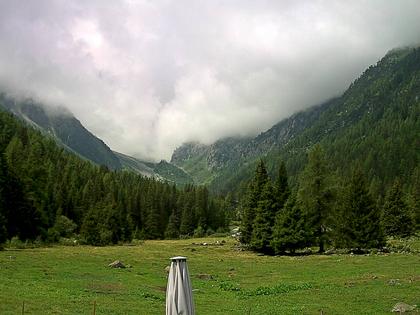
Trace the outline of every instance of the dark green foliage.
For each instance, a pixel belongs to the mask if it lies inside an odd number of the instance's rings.
[[[275,254],[283,253],[286,251],[293,253],[297,250],[305,247],[308,239],[304,215],[300,207],[296,203],[296,195],[294,194],[289,197],[283,209],[278,212],[273,230],[273,234],[271,244]]]
[[[221,202],[209,196],[206,189],[187,185],[182,191],[167,183],[125,172],[112,171],[103,166],[99,167],[87,162],[59,147],[55,142],[17,120],[11,115],[0,111],[0,212],[7,239],[17,236],[22,240],[38,238],[56,240],[60,237],[72,237],[73,223],[77,225],[73,234],[80,234],[88,244],[102,245],[129,241],[134,237],[163,238],[171,213],[177,213],[172,223],[179,230],[182,210],[187,209],[193,218],[188,224],[188,234],[192,235],[199,222],[214,230],[227,224],[222,213]],[[63,216],[69,220],[64,222]]]
[[[77,227],[77,225],[71,220],[65,216],[61,215],[57,215],[54,225],[52,228],[48,229],[48,232],[49,240],[55,242],[53,241],[58,241],[60,237],[68,237],[66,238],[73,236],[74,233]]]
[[[179,229],[180,223],[180,219],[178,214],[174,212],[170,215],[169,220],[165,233],[165,237],[169,239],[175,239],[179,238],[180,234]]]
[[[338,223],[336,230],[337,233],[335,242],[338,247],[363,249],[366,248],[378,248],[384,245],[384,240],[382,230],[380,224],[380,214],[368,190],[366,178],[359,167],[353,173],[343,195],[341,209],[342,209],[337,219]]]
[[[390,189],[387,194],[384,205],[383,209],[382,218],[382,223],[385,234],[389,236],[404,237],[410,236],[414,231],[414,220],[406,202],[405,202],[400,181],[396,180],[394,184]]]
[[[158,163],[154,165],[150,165],[153,167],[153,171],[157,174],[158,174],[167,180],[178,184],[179,185],[185,185],[192,184],[193,180],[189,174],[188,174],[180,168],[179,168],[174,165],[163,160]]]
[[[181,222],[180,227],[180,234],[186,236],[192,236],[195,228],[195,222],[194,213],[192,205],[187,203],[182,210]]]
[[[84,158],[92,161],[100,165],[105,165],[112,169],[121,169],[122,166],[118,158],[103,141],[99,139],[87,130],[77,119],[67,112],[62,115],[54,114],[49,114],[41,104],[38,104],[31,100],[22,101],[9,98],[0,92],[0,108],[4,108],[9,110],[25,120],[29,120],[41,128],[46,132],[52,134],[57,138],[58,142]]]
[[[282,209],[286,202],[290,194],[290,189],[288,183],[288,179],[286,167],[284,161],[282,161],[279,168],[278,175],[276,183],[276,196],[278,205],[278,209]]]
[[[253,249],[259,252],[270,253],[271,251],[270,243],[272,235],[272,227],[277,210],[276,205],[276,200],[274,194],[272,185],[270,181],[266,181],[261,192],[260,192],[255,211],[255,217],[253,221],[250,246]]]
[[[328,232],[330,228],[332,211],[332,203],[333,199],[330,178],[330,173],[323,149],[320,145],[315,145],[308,154],[308,162],[301,176],[300,185],[298,193],[298,199],[297,203],[304,213],[306,219],[307,229],[310,234],[311,238],[313,244],[318,244],[320,253],[324,251],[324,246],[328,238]]]
[[[254,221],[256,214],[256,210],[263,190],[269,180],[268,174],[263,161],[261,159],[258,164],[256,169],[254,179],[250,183],[248,187],[248,193],[245,199],[242,216],[241,231],[241,242],[247,244],[251,242],[251,237],[253,229]]]
[[[420,47],[394,50],[390,52],[375,65],[368,68],[341,96],[291,116],[254,138],[222,139],[209,146],[197,145],[178,149],[173,156],[175,162],[182,167],[196,164],[190,162],[200,159],[204,164],[199,168],[186,168],[197,183],[210,182],[210,190],[225,193],[233,190],[240,200],[246,193],[246,183],[254,176],[253,172],[260,157],[263,156],[269,173],[274,176],[279,158],[286,162],[290,185],[295,186],[306,162],[305,155],[307,149],[317,143],[322,145],[331,164],[331,170],[338,170],[338,175],[349,178],[352,170],[359,164],[372,186],[372,197],[376,200],[382,199],[396,177],[403,178],[406,186],[412,186],[410,182],[413,170],[420,165],[419,135],[420,127]],[[208,170],[206,176],[196,176],[202,169]]]
[[[416,226],[416,231],[420,231],[420,167],[416,167],[414,171],[413,172],[411,179],[411,187],[409,191],[409,203],[411,210]]]

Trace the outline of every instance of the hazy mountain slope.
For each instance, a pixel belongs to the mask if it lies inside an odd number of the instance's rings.
[[[30,100],[18,102],[3,95],[0,98],[0,103],[7,109],[31,125],[53,136],[67,148],[84,158],[100,165],[104,165],[112,169],[121,169],[122,166],[119,160],[105,143],[90,132],[72,115],[68,113],[49,112],[41,105]]]
[[[335,168],[344,173],[356,164],[362,165],[372,181],[379,182],[378,187],[385,185],[397,176],[408,176],[419,162],[420,106],[419,102],[420,90],[420,49],[409,49],[392,50],[376,65],[368,68],[349,88],[342,96],[331,100],[321,105],[296,114],[282,121],[250,141],[231,140],[223,146],[224,140],[219,141],[213,145],[207,146],[188,144],[177,149],[172,160],[179,166],[187,169],[194,178],[209,183],[213,190],[224,191],[237,188],[241,182],[249,177],[256,159],[263,157],[267,161],[269,168],[274,169],[279,159],[284,159],[292,177],[299,173],[305,161],[307,149],[317,142],[323,144]],[[203,171],[194,174],[193,168],[186,168],[191,161],[197,160],[203,164],[208,173],[208,177],[203,177]],[[218,165],[217,169],[210,165]]]
[[[175,183],[181,185],[190,184],[194,183],[192,177],[183,170],[175,165],[174,165],[163,160],[158,163],[148,162],[142,161],[133,157],[129,156],[116,152],[114,152],[121,162],[124,167],[122,168],[144,176],[150,177],[154,177],[158,179]]]
[[[113,151],[113,152],[119,159],[123,167],[123,169],[142,175],[148,177],[156,177],[157,174],[154,172],[153,168],[147,165],[143,162],[133,157],[117,152]]]

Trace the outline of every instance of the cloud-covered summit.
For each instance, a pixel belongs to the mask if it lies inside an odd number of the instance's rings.
[[[115,150],[149,159],[169,158],[174,148],[186,141],[198,141],[210,143],[221,137],[256,134],[292,113],[341,93],[366,67],[375,62],[391,48],[420,43],[420,2],[415,0],[399,1],[208,1],[201,0],[167,1],[67,1],[63,0],[17,1],[8,0],[0,2],[0,89],[16,95],[29,96],[53,106],[58,105],[67,107],[92,131],[107,142]]]

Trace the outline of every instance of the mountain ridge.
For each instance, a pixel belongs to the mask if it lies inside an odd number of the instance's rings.
[[[34,128],[43,132],[55,139],[58,143],[69,151],[84,159],[99,165],[103,165],[113,170],[124,170],[132,172],[148,177],[153,177],[161,181],[168,181],[174,183],[183,185],[193,183],[192,179],[189,175],[179,168],[164,161],[157,163],[146,162],[124,154],[112,151],[105,142],[86,129],[78,119],[64,108],[59,108],[47,109],[43,104],[35,102],[31,99],[17,101],[13,98],[7,96],[3,93],[0,93],[0,107],[2,107]]]
[[[242,139],[236,140],[219,140],[208,146],[190,143],[180,147],[175,151],[171,161],[188,171],[196,182],[208,184],[212,190],[226,193],[232,189],[236,189],[249,178],[256,160],[260,158],[267,160],[269,169],[274,170],[279,159],[285,160],[292,182],[301,170],[305,162],[307,149],[316,143],[320,143],[325,147],[335,169],[340,167],[350,168],[356,163],[362,164],[370,177],[380,181],[382,187],[399,174],[407,175],[418,164],[419,156],[415,151],[416,144],[415,135],[416,130],[420,134],[418,118],[420,89],[420,48],[404,48],[391,50],[375,65],[368,67],[349,87],[341,96],[329,100],[322,104],[294,114],[253,138],[241,143]],[[192,161],[199,163],[202,170],[198,173]],[[380,167],[381,162],[390,170],[388,175]],[[400,165],[400,159],[406,161],[406,166]],[[387,125],[391,126],[392,131],[387,130]]]

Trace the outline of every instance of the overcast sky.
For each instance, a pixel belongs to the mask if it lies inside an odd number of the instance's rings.
[[[186,141],[212,142],[222,137],[254,135],[269,128],[273,124],[297,111],[311,106],[343,92],[354,79],[368,66],[374,63],[393,47],[420,44],[420,0],[349,1],[313,1],[179,0],[123,1],[115,0],[45,1],[1,0],[0,5],[0,89],[16,95],[30,96],[52,106],[61,105],[67,107],[86,127],[103,140],[114,150],[148,159],[169,159],[173,150]]]

